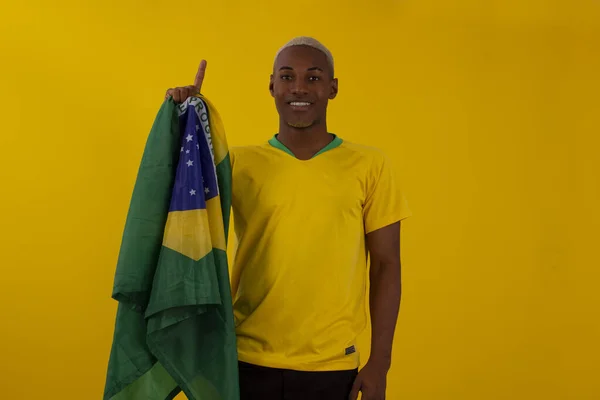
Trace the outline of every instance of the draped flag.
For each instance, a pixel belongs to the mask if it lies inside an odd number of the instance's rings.
[[[116,270],[112,297],[119,302],[103,400],[171,400],[182,390],[190,400],[239,400],[239,391],[236,342],[226,249],[231,201],[231,167],[224,129],[216,108],[201,94],[177,106],[169,96],[160,108],[149,135],[135,185],[126,221]]]

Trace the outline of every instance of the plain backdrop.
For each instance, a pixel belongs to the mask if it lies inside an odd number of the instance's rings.
[[[0,211],[0,389],[2,399],[98,399],[102,395],[117,305],[110,297],[122,231],[145,140],[168,87],[191,84],[201,58],[209,60],[203,93],[215,103],[223,118],[230,146],[265,142],[277,130],[277,115],[267,87],[274,54],[287,40],[297,35],[313,35],[334,53],[341,94],[330,105],[329,128],[344,139],[385,149],[399,174],[414,216],[403,224],[402,242],[404,294],[389,378],[388,400],[591,400],[600,398],[600,296],[599,292],[600,166],[597,158],[600,128],[600,2],[591,0],[501,0],[243,1],[26,1],[3,1],[0,14]],[[370,332],[365,332],[360,342],[366,362]]]

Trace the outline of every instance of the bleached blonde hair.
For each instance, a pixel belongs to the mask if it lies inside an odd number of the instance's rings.
[[[274,62],[275,63],[278,57],[282,51],[290,47],[295,46],[306,46],[314,48],[320,51],[326,55],[329,67],[331,71],[331,75],[334,76],[334,62],[333,57],[331,53],[326,46],[325,46],[315,38],[307,36],[299,36],[290,40],[277,51]]]

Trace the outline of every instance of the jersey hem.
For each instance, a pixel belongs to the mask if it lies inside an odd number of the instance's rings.
[[[287,361],[283,361],[275,357],[269,357],[246,354],[238,350],[238,360],[247,363],[268,368],[285,369],[289,370],[317,372],[322,371],[330,371],[353,370],[359,368],[359,363],[353,360],[307,363],[294,363]]]

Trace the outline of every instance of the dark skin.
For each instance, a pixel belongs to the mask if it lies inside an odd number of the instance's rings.
[[[334,78],[325,55],[316,49],[306,46],[296,46],[284,50],[278,57],[275,63],[273,73],[270,78],[269,90],[274,99],[280,117],[278,139],[291,150],[297,158],[305,160],[310,158],[334,138],[328,131],[326,117],[328,102],[336,97],[338,92],[338,80]],[[310,104],[306,106],[293,107],[294,102],[303,102]]]
[[[326,116],[328,102],[336,97],[338,92],[338,81],[334,76],[323,53],[315,49],[303,45],[285,49],[276,60],[273,73],[270,78],[269,88],[280,117],[278,139],[292,151],[297,158],[304,160],[309,159],[333,139],[327,129]],[[364,400],[384,400],[388,373],[391,365],[393,340],[400,304],[401,292],[400,237],[400,221],[367,234],[366,241],[370,257],[370,291],[369,295],[372,333],[371,353],[368,361],[357,376],[349,399],[356,400],[360,391]],[[169,89],[165,97],[172,96],[176,103],[184,102],[187,98],[200,93],[207,65],[204,59],[200,65],[193,85]]]

